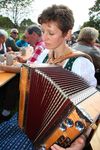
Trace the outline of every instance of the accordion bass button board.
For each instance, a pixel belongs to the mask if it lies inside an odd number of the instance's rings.
[[[93,125],[96,121],[100,113],[100,92],[98,92],[96,88],[90,87],[86,81],[82,78],[77,75],[58,66],[46,65],[32,66],[28,66],[24,65],[21,70],[20,87],[20,96],[19,109],[18,122],[20,127],[27,135],[33,142],[35,149],[40,150],[49,150],[51,146],[55,143],[65,148],[69,146],[78,136],[85,132],[87,128]]]

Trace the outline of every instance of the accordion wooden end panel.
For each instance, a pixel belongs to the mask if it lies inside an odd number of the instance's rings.
[[[90,124],[88,120],[87,119],[87,123],[86,120],[83,118],[79,117],[78,113],[80,113],[75,110],[77,109],[73,110],[73,112],[71,112],[71,114],[66,117],[60,124],[59,122],[59,125],[53,132],[44,142],[44,143],[41,144],[41,147],[46,147],[46,149],[48,149],[52,146],[51,145],[55,143],[65,148],[68,147],[75,138],[86,130],[86,129],[89,125]]]
[[[100,93],[94,88],[89,86],[82,78],[71,72],[63,69],[60,67],[50,66],[44,66],[34,67],[24,66],[21,73],[20,88],[20,93],[19,116],[19,124],[20,128],[24,131],[33,142],[35,149],[42,150],[49,150],[51,146],[55,143],[65,148],[69,146],[73,141],[89,127],[93,125],[100,113]]]
[[[19,125],[22,129],[23,125],[23,123],[22,125],[24,118],[24,110],[25,106],[24,108],[25,104],[25,100],[26,94],[25,96],[26,92],[27,84],[28,73],[26,69],[24,68],[22,71],[21,77],[20,88],[20,100],[21,98],[19,105],[20,106],[19,113],[19,119],[18,117],[19,123]]]

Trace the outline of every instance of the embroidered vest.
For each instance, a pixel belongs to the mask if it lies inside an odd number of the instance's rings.
[[[66,55],[63,57],[61,57],[63,58],[55,61],[56,63],[54,64],[56,64],[64,60],[69,59],[64,68],[71,71],[72,67],[73,64],[76,59],[81,56],[85,57],[91,61],[92,62],[93,62],[91,57],[88,55],[82,52],[78,51],[74,51],[71,53],[72,54]],[[43,63],[46,63],[47,62],[49,58],[48,54],[47,54],[43,61]]]
[[[79,57],[72,57],[74,58],[70,58],[66,64],[64,68],[70,71],[71,71],[74,61]]]

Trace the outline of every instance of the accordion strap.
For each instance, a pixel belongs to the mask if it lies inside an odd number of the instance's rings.
[[[70,49],[69,53],[67,52],[63,55],[58,58],[53,59],[55,58],[49,58],[48,62],[52,64],[57,64],[62,62],[67,59],[81,56],[86,57],[88,59],[93,63],[93,61],[91,57],[92,56],[90,56],[87,54],[80,51],[71,51]]]
[[[92,58],[90,58],[92,57],[87,54],[80,51],[73,51],[73,52],[70,56],[69,58],[82,56],[87,58],[88,59],[92,62],[93,62]]]

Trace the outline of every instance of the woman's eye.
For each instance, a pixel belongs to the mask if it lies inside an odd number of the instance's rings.
[[[45,34],[49,35],[53,35],[55,34],[51,32],[47,32],[43,30],[42,31],[43,36]]]
[[[49,35],[54,35],[54,33],[49,32]]]

